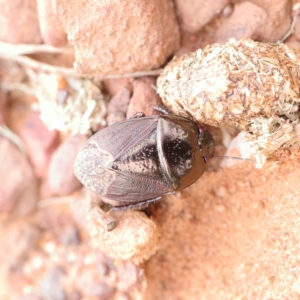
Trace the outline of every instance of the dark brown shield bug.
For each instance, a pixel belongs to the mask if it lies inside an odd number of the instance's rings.
[[[84,185],[102,196],[106,202],[113,206],[112,210],[140,206],[158,200],[164,195],[180,191],[195,182],[205,172],[207,158],[213,157],[214,151],[214,141],[212,136],[208,131],[198,127],[194,121],[184,117],[170,114],[145,116],[142,112],[129,119],[112,125],[98,132],[89,139],[86,145],[82,148],[77,157],[74,168],[75,174]]]

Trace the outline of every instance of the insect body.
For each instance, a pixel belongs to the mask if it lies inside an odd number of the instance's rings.
[[[93,191],[104,197],[104,201],[110,204],[116,209],[137,206],[160,199],[163,195],[182,190],[196,181],[206,169],[206,158],[212,157],[214,152],[214,140],[208,131],[199,130],[197,124],[184,117],[173,115],[156,115],[146,117],[141,113],[139,116],[112,125],[100,131],[91,137],[78,155],[74,167],[75,174],[82,183]]]

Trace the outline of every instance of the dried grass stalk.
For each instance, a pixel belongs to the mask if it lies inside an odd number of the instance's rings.
[[[292,144],[297,140],[295,127],[299,122],[300,53],[281,43],[275,44],[268,44],[256,42],[249,39],[236,40],[232,39],[226,44],[216,44],[210,45],[203,49],[174,59],[167,66],[157,81],[158,88],[157,90],[165,105],[171,109],[174,113],[186,115],[186,111],[200,122],[215,126],[232,122],[252,134],[246,135],[247,147],[252,147],[254,151],[260,152],[267,156],[279,147]]]

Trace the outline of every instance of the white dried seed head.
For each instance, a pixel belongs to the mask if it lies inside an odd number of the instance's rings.
[[[199,122],[215,126],[232,122],[252,134],[248,134],[245,138],[254,150],[267,156],[281,146],[293,144],[296,140],[295,126],[299,123],[300,81],[300,52],[290,49],[282,43],[274,44],[267,44],[253,41],[249,39],[236,40],[232,39],[227,43],[210,45],[203,49],[174,59],[167,65],[157,82],[157,90],[163,101],[164,105],[177,114],[186,115],[190,114]]]
[[[52,74],[40,73],[35,76],[33,84],[34,84],[37,98],[39,103],[40,116],[42,120],[50,130],[55,129],[63,132],[67,132],[73,135],[78,134],[85,134],[89,133],[91,129],[96,130],[99,125],[105,125],[106,105],[100,89],[90,79],[75,78],[59,78],[57,74]],[[66,86],[62,88],[58,85],[61,79],[65,81]]]

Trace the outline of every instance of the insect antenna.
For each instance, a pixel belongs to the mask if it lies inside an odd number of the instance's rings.
[[[246,161],[255,162],[255,161],[254,159],[246,158],[239,157],[223,156],[214,156],[211,158],[222,158],[229,159],[238,160],[242,160]]]

